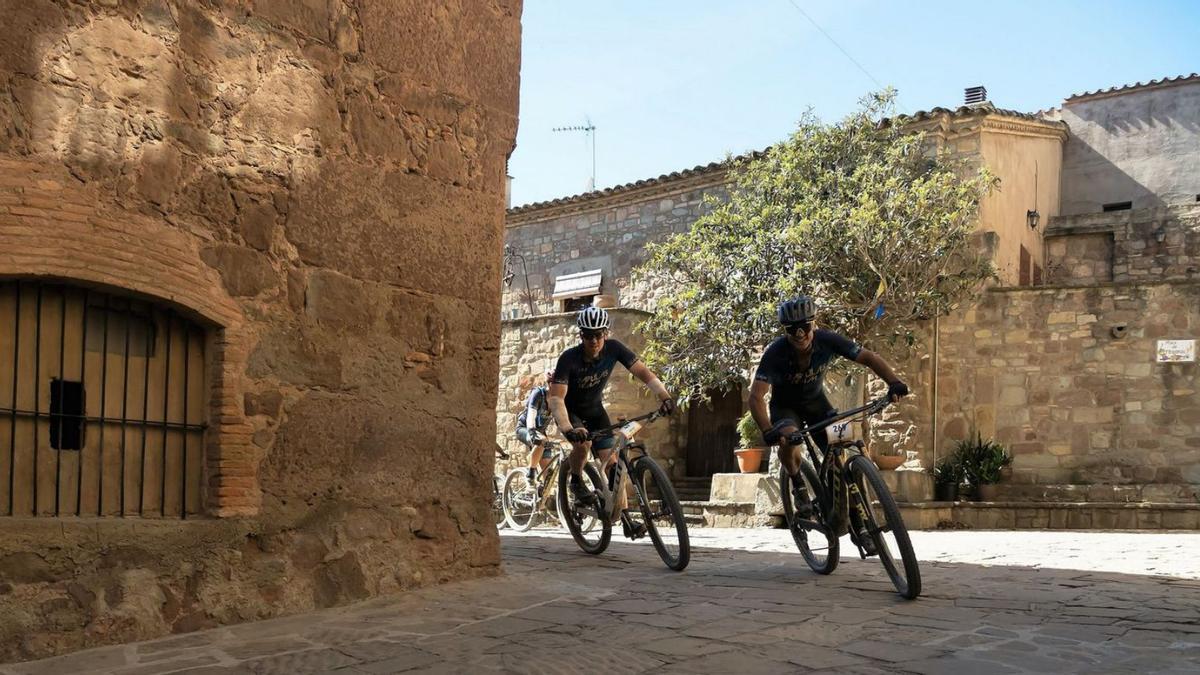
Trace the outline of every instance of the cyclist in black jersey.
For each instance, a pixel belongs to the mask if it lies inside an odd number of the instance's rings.
[[[603,405],[603,390],[615,366],[619,363],[645,384],[660,401],[660,410],[664,415],[675,411],[675,402],[661,381],[634,353],[618,340],[608,338],[609,321],[607,311],[597,307],[587,307],[577,314],[581,343],[564,351],[558,359],[549,390],[550,409],[559,428],[573,447],[569,462],[571,473],[570,484],[576,500],[586,504],[596,503],[595,495],[584,487],[581,475],[589,449],[595,450],[606,467],[616,462],[611,450],[616,442],[611,432],[589,441],[589,430],[606,427],[612,424]],[[624,494],[618,497],[624,509]]]
[[[836,332],[815,328],[816,311],[813,301],[805,296],[783,302],[778,309],[778,317],[787,334],[769,344],[762,357],[751,386],[749,404],[753,417],[762,431],[765,443],[779,446],[779,457],[782,465],[792,478],[793,500],[799,518],[812,517],[812,505],[800,473],[802,457],[801,447],[788,444],[785,438],[799,429],[799,423],[808,424],[819,422],[835,412],[824,391],[823,380],[825,372],[834,357],[841,357],[866,366],[888,384],[888,395],[894,401],[908,394],[908,387],[882,357]],[[822,431],[811,435],[823,453],[828,446],[827,435]],[[771,394],[769,407],[764,397],[769,390]],[[871,543],[871,537],[863,537],[864,541]]]
[[[544,469],[551,462],[551,450],[545,447],[546,429],[551,419],[548,401],[548,388],[553,375],[553,369],[544,372],[544,381],[532,390],[521,413],[517,417],[516,437],[531,450],[528,472],[528,480],[532,483],[535,479],[538,468]]]

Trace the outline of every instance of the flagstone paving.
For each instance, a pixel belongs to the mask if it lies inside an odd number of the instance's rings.
[[[0,666],[3,675],[74,672],[135,674],[402,673],[786,673],[914,673],[922,675],[1040,673],[1198,673],[1200,660],[1200,533],[970,531],[914,533],[914,545],[922,562],[924,593],[916,602],[899,599],[877,562],[846,558],[834,574],[824,578],[808,571],[783,530],[693,530],[693,562],[683,574],[667,571],[649,545],[618,540],[601,556],[582,555],[566,535],[550,530],[503,534],[505,576],[444,585],[345,607],[138,643],[90,650],[48,660]]]

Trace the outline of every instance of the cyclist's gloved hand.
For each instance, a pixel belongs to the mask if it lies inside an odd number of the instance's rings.
[[[665,417],[675,412],[677,406],[673,398],[662,399],[658,412]]]
[[[582,443],[589,440],[589,433],[587,429],[580,427],[568,430],[563,433],[564,437],[568,440],[574,443]]]
[[[910,393],[907,384],[900,380],[897,380],[889,384],[888,391],[888,397],[892,402],[897,401],[902,397],[906,396]]]

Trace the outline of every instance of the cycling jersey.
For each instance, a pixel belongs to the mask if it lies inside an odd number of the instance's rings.
[[[540,431],[544,431],[550,420],[550,413],[547,400],[548,388],[541,386],[534,388],[527,400],[525,407],[517,418],[517,429],[530,429]]]
[[[861,351],[861,346],[840,334],[818,328],[814,333],[810,355],[807,363],[802,363],[801,358],[786,336],[774,340],[765,350],[755,375],[755,380],[771,384],[771,407],[804,410],[826,406],[823,384],[824,374],[835,355],[855,361]]]
[[[595,360],[586,360],[583,345],[577,345],[564,351],[557,362],[552,382],[567,385],[568,389],[564,401],[568,412],[585,411],[589,414],[597,409],[603,410],[603,390],[616,364],[621,363],[627,370],[638,361],[638,356],[616,339],[606,339],[603,347]]]

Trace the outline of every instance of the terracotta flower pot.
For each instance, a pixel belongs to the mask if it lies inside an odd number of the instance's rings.
[[[981,484],[977,486],[976,491],[978,501],[989,502],[997,501],[998,493],[998,485],[994,484]]]
[[[880,470],[894,470],[900,466],[906,461],[907,457],[903,455],[875,455],[871,458]]]
[[[751,448],[740,448],[735,450],[739,468],[742,473],[757,473],[761,467],[763,455],[766,449],[762,447],[753,447]]]

